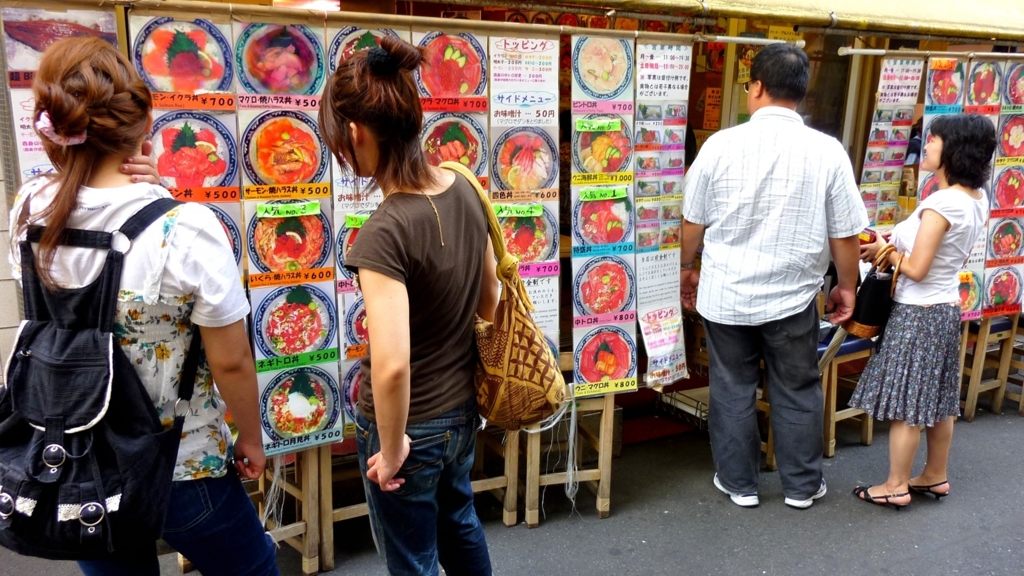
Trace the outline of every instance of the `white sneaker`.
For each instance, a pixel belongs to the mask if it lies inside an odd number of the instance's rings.
[[[759,499],[757,493],[745,493],[747,494],[734,493],[726,489],[720,482],[716,473],[713,480],[715,487],[719,489],[722,493],[729,495],[733,503],[742,507],[755,507],[759,505]]]
[[[799,509],[806,509],[811,507],[815,501],[823,497],[827,491],[825,479],[822,479],[819,490],[809,498],[805,500],[800,500],[789,498],[785,498],[785,504],[791,507]]]

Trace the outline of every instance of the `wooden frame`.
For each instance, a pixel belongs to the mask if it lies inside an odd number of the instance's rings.
[[[961,375],[967,378],[966,398],[961,403],[963,407],[963,419],[969,422],[975,418],[978,398],[981,394],[989,393],[993,395],[991,410],[996,414],[1000,414],[1006,393],[1006,388],[1019,319],[1018,314],[1011,317],[1011,328],[996,332],[992,331],[993,318],[983,318],[977,334],[970,333],[970,322],[963,323],[961,338]],[[983,372],[986,367],[997,367],[996,379],[982,380]],[[991,360],[987,351],[988,345],[999,342],[998,359]],[[975,343],[973,353],[966,352],[970,341]],[[970,358],[969,368],[967,362]]]
[[[282,471],[282,489],[296,500],[296,521],[290,524],[278,526],[268,521],[267,530],[275,542],[284,542],[296,549],[302,556],[302,574],[317,574],[320,570],[320,558],[319,553],[321,533],[320,525],[321,513],[320,490],[319,448],[314,447],[295,454],[295,462],[291,467],[295,481],[288,480],[287,469]],[[264,508],[264,498],[274,477],[273,460],[268,460],[268,467],[264,475],[259,481],[259,510],[262,516]]]
[[[577,409],[579,413],[601,412],[601,421],[598,437],[581,426],[575,432],[598,451],[598,468],[578,470],[576,477],[596,494],[597,500],[596,507],[600,518],[607,518],[610,514],[611,465],[613,445],[615,403],[613,394],[602,397],[579,400]],[[528,427],[526,437],[526,455],[525,512],[527,527],[534,528],[539,526],[539,497],[540,487],[567,483],[567,472],[541,474],[541,439],[539,433],[530,433]]]
[[[857,408],[847,408],[837,411],[837,398],[840,379],[838,375],[838,367],[842,364],[866,358],[872,355],[872,350],[868,349],[837,357],[830,362],[826,370],[821,376],[824,395],[824,457],[831,458],[835,456],[836,441],[835,432],[837,422],[849,419],[855,419],[860,422],[861,430],[861,443],[867,447],[873,443],[873,421],[864,410]]]

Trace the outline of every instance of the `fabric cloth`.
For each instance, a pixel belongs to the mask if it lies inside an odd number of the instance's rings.
[[[433,419],[475,397],[474,377],[477,359],[474,330],[475,316],[480,294],[480,281],[487,242],[488,226],[478,194],[468,181],[457,175],[454,184],[445,191],[429,198],[421,194],[394,193],[389,195],[362,227],[346,259],[346,267],[355,272],[362,268],[388,276],[406,285],[409,300],[411,395],[408,421],[412,423]],[[359,408],[368,421],[375,421],[370,354],[362,362],[363,381],[359,393]]]
[[[855,236],[869,224],[847,153],[836,139],[805,126],[796,112],[780,107],[765,107],[754,113],[748,123],[713,134],[704,145],[685,178],[684,219],[706,227],[696,308],[705,319],[722,324],[756,326],[789,317],[802,311],[821,288],[829,257],[828,239]]]
[[[989,201],[983,190],[981,199],[975,199],[958,189],[944,189],[934,193],[921,202],[910,217],[894,227],[890,242],[900,251],[909,255],[913,250],[917,235],[921,226],[923,212],[930,209],[949,221],[950,227],[943,237],[928,273],[920,283],[903,276],[899,278],[894,296],[895,302],[918,305],[941,304],[960,301],[958,271],[962,269],[974,246],[985,230],[989,220]]]
[[[203,574],[230,576],[275,576],[279,574],[274,543],[261,526],[250,499],[234,470],[223,477],[173,483],[163,538],[166,542],[183,555]],[[83,561],[78,564],[85,576],[160,576],[160,569],[154,543],[150,548],[138,551],[137,557],[111,561]]]
[[[960,415],[960,391],[961,375],[959,362],[960,324],[961,311],[958,303],[921,306],[896,303],[883,334],[879,352],[871,356],[849,403],[851,407],[863,409],[872,419],[905,421],[910,426],[933,426],[947,418]]]
[[[389,574],[393,576],[437,576],[439,563],[449,576],[490,576],[491,565],[484,532],[476,514],[470,475],[474,462],[479,415],[475,397],[433,420],[409,425],[406,431],[412,441],[410,453],[396,477],[405,479],[405,483],[394,492],[382,492],[379,485],[366,479],[368,458],[381,450],[376,425],[357,412],[357,450],[367,498],[371,528],[380,555],[386,560]]]
[[[187,204],[174,209],[143,232],[125,255],[113,335],[138,373],[165,426],[171,426],[182,364],[189,345],[191,324],[210,327],[225,326],[247,317],[249,307],[229,242],[217,217],[207,208],[198,204]],[[175,481],[224,476],[226,469],[226,453],[231,436],[224,422],[225,406],[214,386],[207,361],[200,364],[173,477]],[[115,231],[132,215],[155,199],[171,196],[164,188],[145,183],[118,188],[102,189],[84,188],[79,192],[78,205],[67,222],[70,228]],[[100,273],[106,254],[98,250],[58,247],[51,272],[58,284],[66,289],[89,285]],[[52,201],[56,189],[43,177],[24,184],[11,212],[12,228],[18,220],[27,202],[30,217],[43,211]],[[15,250],[9,255],[15,279],[21,280],[20,255]]]
[[[767,389],[770,400],[775,453],[783,491],[786,497],[801,500],[810,498],[821,486],[822,474],[824,398],[817,363],[819,328],[816,304],[812,303],[798,314],[759,326],[735,326],[704,320],[710,360],[710,392],[709,429],[715,466],[720,482],[730,491],[736,493],[757,493],[758,487],[761,437],[758,430],[756,404],[756,390],[761,381],[760,362],[763,357],[767,373]]]

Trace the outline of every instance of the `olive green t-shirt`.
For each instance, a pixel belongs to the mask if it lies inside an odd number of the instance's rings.
[[[411,396],[408,422],[412,423],[433,419],[462,404],[475,395],[474,377],[477,357],[474,338],[475,315],[480,294],[480,281],[487,242],[488,227],[483,206],[473,186],[459,174],[453,185],[443,192],[428,198],[421,194],[398,193],[390,194],[363,225],[346,259],[346,267],[352,270],[368,269],[404,283],[408,291],[411,356]],[[368,420],[375,421],[370,357],[362,361],[362,382],[359,392],[359,409]],[[371,341],[370,348],[388,345]],[[387,319],[369,318],[374,322]]]

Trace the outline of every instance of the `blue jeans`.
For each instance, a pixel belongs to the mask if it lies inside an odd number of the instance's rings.
[[[805,499],[818,492],[822,478],[824,400],[817,360],[819,334],[816,302],[812,302],[805,310],[792,316],[758,326],[736,326],[704,321],[710,361],[710,398],[709,427],[713,456],[720,483],[732,492],[753,493],[758,491],[758,467],[761,453],[756,410],[756,390],[760,380],[760,363],[763,358],[766,367],[775,453],[783,492],[788,498]]]
[[[277,576],[276,547],[262,527],[251,501],[233,468],[229,468],[227,475],[219,478],[174,482],[163,533],[164,540],[189,560],[203,574],[223,576]],[[139,556],[113,561],[80,561],[79,565],[85,576],[160,576],[160,570],[154,542],[152,550],[140,550]]]
[[[408,425],[406,431],[412,442],[410,453],[397,475],[406,482],[394,492],[382,492],[379,485],[366,479],[368,458],[380,451],[377,426],[357,412],[357,448],[368,504],[372,531],[380,554],[386,561],[389,573],[394,576],[434,576],[439,574],[438,565],[443,565],[447,576],[490,576],[491,568],[484,532],[476,514],[470,476],[474,461],[477,428],[480,423],[475,399],[432,420]]]

